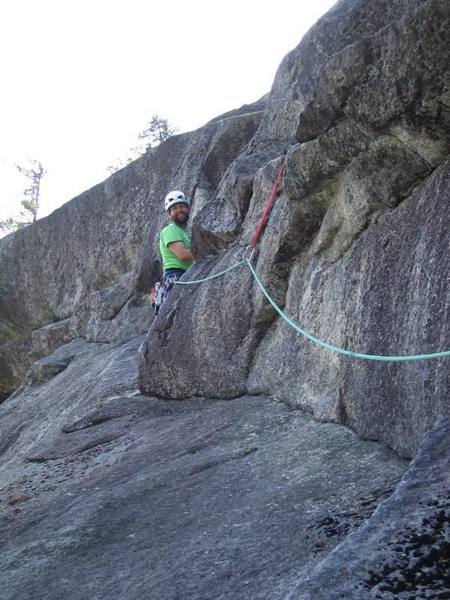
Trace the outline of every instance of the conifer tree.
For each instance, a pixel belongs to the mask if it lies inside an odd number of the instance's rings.
[[[138,134],[138,138],[139,142],[129,150],[129,157],[115,161],[115,163],[106,168],[111,174],[124,167],[140,157],[150,148],[153,148],[166,140],[177,132],[178,128],[171,125],[167,119],[156,114],[154,114],[148,124],[148,127]]]
[[[40,205],[41,195],[41,181],[46,172],[42,164],[38,160],[30,159],[28,166],[16,164],[15,168],[28,179],[29,183],[28,187],[24,190],[22,199],[20,203],[23,209],[20,213],[20,216],[16,218],[12,217],[0,221],[0,231],[10,231],[19,229],[37,220],[37,216]]]

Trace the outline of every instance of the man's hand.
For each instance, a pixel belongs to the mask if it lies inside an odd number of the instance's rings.
[[[185,248],[183,242],[178,241],[168,244],[168,248],[173,252],[178,259],[185,261],[194,261],[191,251]]]

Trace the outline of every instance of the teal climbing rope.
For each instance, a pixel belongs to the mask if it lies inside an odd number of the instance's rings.
[[[309,340],[323,348],[333,352],[359,359],[387,362],[405,362],[450,357],[450,350],[430,353],[425,353],[409,355],[379,355],[363,353],[345,349],[322,340],[311,334],[295,323],[283,312],[270,295],[262,283],[251,262],[253,251],[251,256],[238,262],[224,270],[202,279],[187,281],[175,281],[176,284],[186,285],[197,284],[205,282],[221,276],[241,265],[245,263],[248,267],[259,288],[268,301],[278,314],[296,331]]]
[[[205,282],[214,279],[223,275],[228,272],[245,263],[247,259],[244,259],[224,270],[210,276],[201,279],[186,281],[182,281],[178,280],[174,282],[177,285],[186,285],[197,284]]]
[[[337,353],[349,356],[353,358],[387,362],[402,362],[424,360],[439,358],[450,357],[450,350],[425,354],[405,355],[383,355],[367,354],[344,349],[329,343],[323,341],[306,331],[293,322],[281,309],[266,290],[248,258],[246,262],[259,288],[269,302],[279,315],[296,331],[308,339],[321,347]]]
[[[227,273],[243,264],[247,265],[257,284],[263,294],[271,305],[280,316],[297,332],[314,343],[327,350],[354,358],[376,361],[389,362],[406,362],[432,359],[450,357],[450,350],[438,352],[407,355],[379,355],[356,352],[342,348],[319,339],[296,324],[286,315],[276,303],[267,291],[257,274],[251,262],[256,246],[267,221],[278,191],[287,161],[288,155],[286,154],[280,168],[272,189],[270,196],[263,214],[251,243],[252,251],[249,257],[238,262],[224,270],[207,277],[195,280],[185,281],[174,281],[178,285],[186,285],[199,284],[219,277]]]

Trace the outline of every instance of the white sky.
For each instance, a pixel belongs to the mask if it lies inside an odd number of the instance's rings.
[[[219,114],[256,100],[269,91],[277,68],[285,54],[297,45],[308,28],[334,4],[336,0],[277,0],[269,3],[258,0],[229,0],[225,2],[198,0],[2,0],[0,6],[0,82],[0,219],[17,213],[27,181],[14,168],[14,163],[24,163],[28,157],[41,160],[48,172],[43,181],[40,216],[44,216],[59,206],[107,177],[107,166],[126,155],[154,113],[166,118],[182,132],[195,129]]]

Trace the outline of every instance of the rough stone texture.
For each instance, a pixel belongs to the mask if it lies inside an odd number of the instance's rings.
[[[118,345],[72,342],[65,347],[66,355],[74,356],[67,368],[48,381],[36,383],[0,406],[0,574],[2,600],[115,599],[236,598],[284,598],[296,583],[300,573],[306,573],[371,514],[377,503],[391,493],[408,464],[383,445],[363,441],[343,426],[321,423],[270,398],[245,396],[235,400],[188,399],[183,402],[158,400],[138,394],[136,351],[142,337]],[[62,348],[52,359],[61,359]]]
[[[380,0],[376,3],[365,0],[341,0],[308,32],[298,47],[286,56],[281,65],[268,100],[268,109],[259,135],[263,138],[293,138],[301,142],[310,140],[325,132],[343,117],[348,117],[358,123],[379,128],[409,111],[422,113],[428,103],[436,105],[436,100],[448,86],[449,79],[448,62],[449,48],[447,38],[449,11],[447,0]]]
[[[244,393],[249,357],[255,349],[255,335],[248,329],[253,320],[250,274],[242,266],[238,275],[221,279],[213,279],[208,284],[208,290],[199,291],[195,286],[177,286],[172,293],[171,303],[166,303],[150,329],[147,340],[141,348],[140,388],[147,391],[152,390],[152,394],[168,398],[178,398],[195,395],[223,398],[237,397]],[[206,262],[189,270],[189,277],[203,276],[228,267],[240,256],[236,253],[233,257],[228,256],[223,260],[211,260],[209,269]],[[220,305],[220,310],[213,311],[214,305]],[[240,313],[236,313],[236,305],[241,307]],[[239,286],[235,285],[238,276]]]
[[[213,199],[195,216],[193,230],[199,257],[220,253],[215,260],[202,262],[189,272],[189,278],[201,277],[234,263],[250,240],[280,165],[282,151],[289,149],[285,178],[255,261],[261,280],[288,315],[318,337],[340,346],[374,354],[415,354],[449,349],[450,257],[448,250],[450,174],[450,45],[444,41],[450,26],[450,4],[438,1],[372,2],[343,0],[321,20],[279,67],[262,123],[248,147],[227,170]],[[151,328],[141,356],[141,388],[145,393],[180,398],[189,393],[233,397],[246,392],[275,394],[291,405],[307,407],[319,418],[347,423],[364,437],[384,440],[407,457],[414,455],[426,430],[449,409],[449,360],[406,364],[364,363],[319,350],[282,324],[257,290],[244,266],[206,285],[180,289]],[[171,343],[181,331],[182,342]]]
[[[80,355],[83,354],[91,348],[90,343],[83,339],[75,339],[68,343],[61,346],[53,353],[35,362],[30,369],[25,379],[24,386],[14,393],[16,395],[34,383],[41,383],[51,379],[59,373],[66,369],[72,361]]]
[[[299,581],[287,598],[302,600],[361,600],[377,598],[385,600],[401,600],[444,599],[450,596],[450,423],[447,418],[427,436],[419,452],[394,494],[381,504],[370,519],[356,532],[351,535],[314,569],[308,581]]]
[[[148,323],[148,306],[144,306],[140,315],[136,308],[143,305],[143,297],[161,274],[157,239],[167,217],[161,207],[167,189],[182,188],[192,200],[194,214],[213,194],[219,181],[230,163],[252,137],[262,117],[259,104],[247,106],[248,112],[220,119],[210,123],[195,132],[174,136],[107,180],[64,205],[49,216],[18,232],[0,240],[0,342],[9,343],[16,341],[17,352],[12,354],[9,349],[4,350],[7,359],[0,361],[0,371],[9,375],[3,379],[0,394],[6,395],[19,385],[22,377],[36,357],[28,358],[24,351],[30,331],[57,319],[72,317],[72,337],[81,336],[100,341],[124,339],[127,328],[125,321],[131,325],[127,335],[143,332]],[[110,322],[125,299],[131,299],[124,312],[114,323]],[[21,350],[23,359],[16,363],[14,359]],[[124,274],[132,272],[129,280]]]
[[[110,342],[123,341],[137,334],[143,334],[148,330],[150,322],[152,316],[147,295],[139,296],[133,293],[133,272],[122,275],[113,285],[91,294],[75,312],[73,320],[73,329],[84,333],[85,338],[91,341],[102,342]]]
[[[448,289],[450,278],[450,263],[448,259],[450,220],[450,166],[444,164],[396,210],[381,214],[376,222],[365,231],[339,261],[326,263],[314,256],[298,262],[291,272],[284,308],[291,318],[318,337],[343,347],[373,354],[412,354],[450,348],[450,295]],[[276,390],[280,397],[292,404],[311,407],[317,417],[346,423],[365,437],[384,440],[405,455],[414,454],[425,432],[431,428],[437,418],[449,414],[449,359],[404,363],[384,363],[360,361],[322,350],[298,334],[280,319],[265,338],[258,349],[248,384],[249,391],[269,393]]]
[[[443,0],[340,0],[281,63],[271,92],[262,102],[219,117],[196,132],[177,136],[35,225],[0,241],[0,400],[22,381],[24,385],[0,406],[0,565],[2,598],[242,598],[376,598],[448,598],[448,424],[432,432],[397,491],[371,516],[378,503],[390,495],[406,463],[373,439],[385,442],[406,458],[415,454],[425,433],[449,413],[449,360],[396,364],[357,361],[321,350],[288,329],[264,299],[245,265],[207,284],[176,288],[153,324],[145,296],[161,272],[156,243],[164,217],[159,204],[168,188],[183,188],[193,199],[193,247],[197,262],[184,278],[206,277],[243,258],[286,150],[288,155],[285,175],[263,239],[253,259],[265,287],[290,317],[323,340],[367,353],[413,353],[449,349],[450,47],[450,4]]]
[[[71,329],[70,320],[65,320],[47,325],[26,335],[17,341],[11,341],[0,345],[0,402],[10,395],[12,389],[18,388],[18,383],[22,382],[31,364],[37,360],[50,354],[54,349],[59,347],[73,337]]]

